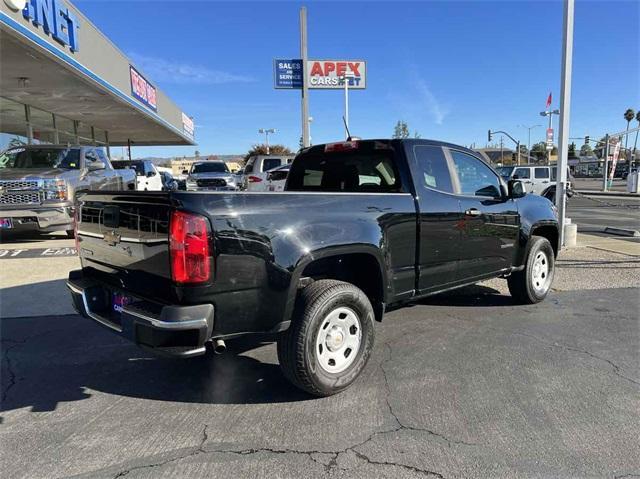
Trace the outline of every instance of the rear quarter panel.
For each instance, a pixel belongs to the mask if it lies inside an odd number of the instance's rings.
[[[184,301],[190,303],[212,302],[216,307],[215,333],[223,334],[269,330],[282,321],[288,320],[293,309],[298,281],[306,265],[316,259],[340,253],[364,253],[372,255],[379,263],[385,279],[384,292],[387,300],[413,289],[416,242],[416,219],[414,201],[410,194],[258,193],[198,193],[176,192],[171,195],[178,208],[207,215],[210,219],[214,237],[215,269],[212,287],[184,289]]]

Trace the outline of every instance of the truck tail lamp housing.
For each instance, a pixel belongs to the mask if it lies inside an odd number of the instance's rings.
[[[324,149],[325,153],[338,152],[357,150],[359,146],[358,141],[354,140],[355,141],[349,141],[332,143],[326,144]]]
[[[171,269],[172,278],[176,283],[185,284],[203,283],[209,281],[211,276],[210,261],[210,230],[208,220],[204,216],[180,211],[174,211],[171,216],[170,223],[169,242]]]

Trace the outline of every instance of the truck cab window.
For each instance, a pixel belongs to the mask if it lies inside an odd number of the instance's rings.
[[[386,149],[369,151],[347,151],[326,153],[314,152],[308,152],[299,156],[293,164],[289,176],[287,191],[325,191],[348,192],[400,192],[402,189],[393,158],[393,150]]]
[[[501,196],[500,182],[497,175],[482,161],[470,155],[455,150],[451,150],[451,154],[458,178],[460,187],[460,194],[470,196],[482,196],[496,198]]]
[[[417,182],[423,180],[422,186],[433,189],[445,192],[452,193],[453,189],[450,171],[442,148],[437,146],[422,145],[414,146],[414,154],[418,170],[420,173]]]

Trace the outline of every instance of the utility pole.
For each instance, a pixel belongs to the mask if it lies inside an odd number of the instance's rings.
[[[310,146],[309,135],[309,122],[308,99],[307,68],[307,14],[306,7],[302,6],[300,10],[300,42],[302,66],[302,78],[301,101],[302,127],[302,138],[303,148],[306,148]]]
[[[503,139],[501,135],[500,140],[500,150],[501,160],[501,164],[504,165],[503,147]]]
[[[556,199],[556,206],[558,210],[559,224],[559,248],[564,245],[566,217],[566,189],[568,162],[568,143],[570,119],[570,108],[572,73],[573,28],[574,24],[574,0],[564,0],[562,73],[561,84],[561,97],[559,127],[559,145],[557,168]]]
[[[603,191],[606,192],[608,185],[608,170],[609,162],[610,142],[610,138],[608,133],[605,136],[604,158],[603,173]]]
[[[346,72],[342,79],[344,83],[344,111],[345,133],[345,138],[349,139],[349,99],[348,95],[349,87],[349,83],[351,78],[355,78],[353,72]]]

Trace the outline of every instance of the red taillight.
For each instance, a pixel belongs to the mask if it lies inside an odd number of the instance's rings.
[[[249,176],[248,179],[249,182],[252,183],[257,183],[262,182],[262,178],[255,176]]]
[[[325,153],[334,152],[348,151],[358,149],[358,141],[349,141],[333,143],[326,144],[324,149]]]
[[[169,242],[172,279],[178,283],[200,283],[208,281],[211,275],[210,268],[209,233],[208,221],[204,216],[176,211],[171,215]]]

